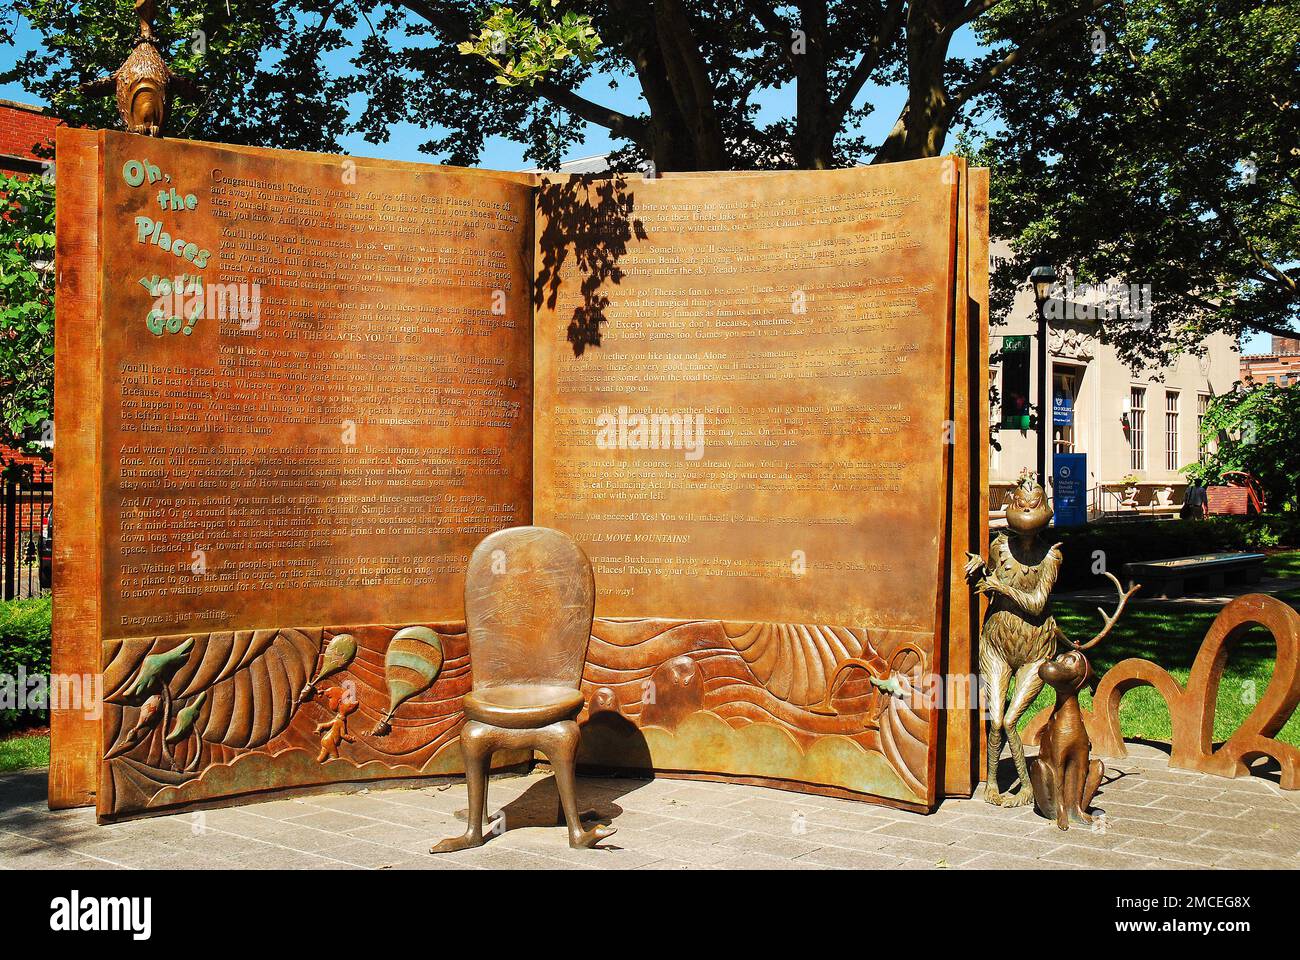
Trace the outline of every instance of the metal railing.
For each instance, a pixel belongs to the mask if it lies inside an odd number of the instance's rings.
[[[0,511],[0,561],[2,565],[3,596],[5,600],[40,596],[43,590],[48,588],[49,558],[42,555],[42,531],[49,517],[53,490],[53,471],[50,466],[12,466],[5,472],[3,480],[3,505]]]

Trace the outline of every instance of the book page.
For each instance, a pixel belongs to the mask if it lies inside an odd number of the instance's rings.
[[[843,171],[661,179],[544,178],[538,197],[534,522],[565,530],[583,545],[595,565],[599,615],[829,624],[934,634],[942,608],[948,463],[955,432],[950,414],[956,163],[946,158]]]
[[[498,528],[529,522],[531,354],[530,307],[532,180],[526,176],[168,141],[106,133],[104,150],[102,455],[104,634],[108,638],[291,625],[350,624],[461,618],[464,564],[476,542]]]

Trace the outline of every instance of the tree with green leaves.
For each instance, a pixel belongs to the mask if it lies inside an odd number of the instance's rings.
[[[1270,510],[1300,510],[1300,445],[1296,441],[1300,434],[1300,388],[1260,384],[1225,393],[1213,399],[1202,423],[1201,444],[1207,451],[1199,462],[1183,469],[1189,478],[1210,484],[1221,483],[1226,472],[1245,471],[1260,481]]]
[[[962,139],[971,155],[993,167],[992,234],[1014,241],[1015,255],[1001,267],[995,284],[1002,308],[1035,263],[1046,262],[1078,282],[1151,284],[1152,315],[1107,320],[1103,333],[1130,361],[1162,363],[1175,351],[1197,351],[1209,334],[1260,332],[1294,336],[1300,308],[1300,7],[1291,0],[1127,0],[1100,8],[1090,20],[1089,36],[1059,35],[1048,40],[1039,57],[1012,64],[997,87],[990,87],[971,118],[990,134]],[[980,21],[981,39],[992,44],[1015,43],[1028,29],[1005,17]]]
[[[780,4],[762,0],[638,0],[485,2],[481,0],[172,0],[157,24],[179,73],[196,78],[210,91],[207,104],[182,104],[179,114],[185,134],[200,139],[330,151],[344,132],[361,132],[372,142],[385,142],[395,124],[442,128],[422,148],[456,165],[475,164],[488,137],[499,136],[524,145],[530,160],[554,166],[592,123],[623,144],[622,162],[652,161],[659,170],[818,168],[937,155],[964,108],[999,82],[1011,64],[1035,59],[1054,36],[1084,36],[1086,18],[1111,0],[814,0]],[[76,124],[113,125],[112,106],[76,93],[77,85],[115,69],[130,50],[135,23],[130,0],[14,0],[18,12],[39,35],[43,49],[0,78],[19,80]],[[956,31],[991,18],[1024,20],[1031,29],[970,63],[950,52]],[[870,86],[903,85],[908,97],[884,142],[870,143],[855,130],[874,107],[862,95]],[[636,85],[644,110],[624,112],[576,90],[593,77]],[[794,115],[764,120],[758,107],[761,93],[792,84],[796,90]]]
[[[993,234],[1013,241],[1015,254],[995,272],[993,319],[998,319],[1035,262],[1048,261],[1079,282],[1150,284],[1152,312],[1103,321],[1103,334],[1133,363],[1164,363],[1176,352],[1200,350],[1211,332],[1291,332],[1299,305],[1300,211],[1297,206],[1300,12],[1290,0],[864,0],[801,2],[654,0],[514,0],[171,0],[158,23],[176,71],[196,79],[209,91],[203,103],[179,103],[176,132],[199,139],[334,152],[345,133],[382,144],[399,124],[431,131],[422,149],[447,163],[474,165],[490,136],[514,140],[537,165],[554,168],[594,124],[622,145],[611,159],[624,170],[649,160],[660,170],[818,168],[937,155],[957,129],[959,150],[993,167]],[[114,126],[112,100],[86,97],[76,86],[115,68],[129,52],[135,26],[131,0],[13,0],[43,46],[0,77],[21,82],[75,124]],[[900,86],[907,96],[887,135],[873,143],[860,130],[874,108],[871,91]],[[591,91],[599,78],[639,90],[638,110],[615,109]],[[795,92],[791,115],[771,118],[758,109],[763,92],[791,86]],[[952,55],[953,36],[969,27],[984,48],[971,60]]]
[[[9,440],[42,439],[43,424],[52,419],[53,398],[54,308],[54,186],[51,180],[37,176],[11,176],[0,174],[0,435]]]

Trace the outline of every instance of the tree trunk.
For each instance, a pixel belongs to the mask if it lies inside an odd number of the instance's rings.
[[[944,25],[957,13],[941,0],[909,3],[907,21],[908,99],[893,129],[873,160],[878,163],[938,156],[943,148],[953,114],[945,84],[944,72],[951,37]]]
[[[800,21],[796,28],[803,31],[806,48],[803,53],[795,52],[796,69],[796,116],[794,158],[796,166],[801,169],[826,169],[833,165],[834,130],[829,123],[830,101],[828,87],[827,22],[827,0],[806,0],[800,4]]]
[[[725,169],[729,166],[720,122],[717,114],[715,100],[716,87],[709,77],[688,16],[676,0],[655,0],[654,13],[659,54],[678,115],[690,139],[691,166],[665,169],[714,170]]]

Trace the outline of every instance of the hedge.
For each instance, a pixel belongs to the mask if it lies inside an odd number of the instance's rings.
[[[1137,521],[1094,524],[1090,526],[1049,531],[1048,536],[1063,543],[1064,562],[1058,583],[1060,589],[1073,589],[1097,585],[1099,575],[1093,572],[1094,552],[1102,551],[1106,569],[1124,581],[1123,565],[1128,562],[1165,559],[1211,552],[1300,546],[1300,513],[1291,512],[1244,517],[1215,517],[1199,520]]]
[[[0,678],[0,684],[14,684],[20,665],[28,678],[37,673],[48,675],[51,661],[51,601],[49,597],[0,602]],[[26,726],[40,725],[48,722],[48,711],[32,712],[0,707],[0,732]]]

